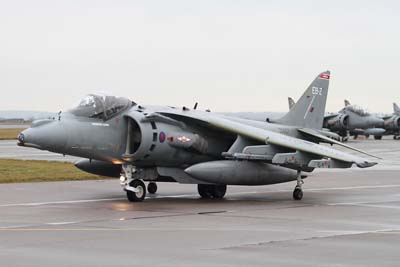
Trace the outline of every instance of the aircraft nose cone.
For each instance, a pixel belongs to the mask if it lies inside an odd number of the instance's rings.
[[[47,121],[44,121],[38,124],[33,123],[31,127],[21,132],[18,136],[18,145],[21,146],[31,147],[56,152],[62,153],[65,148],[65,145],[67,140],[65,131],[63,125],[58,121],[51,120]]]
[[[25,138],[25,136],[22,131],[21,134],[20,132],[17,138],[18,142],[17,144],[21,146],[25,145],[24,144]]]

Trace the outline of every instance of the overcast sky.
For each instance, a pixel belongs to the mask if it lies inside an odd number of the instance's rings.
[[[127,1],[74,0],[62,1],[51,0],[19,1],[0,0],[0,110],[11,109],[29,109],[55,111],[68,109],[87,93],[105,92],[126,97],[143,104],[193,105],[197,100],[201,108],[209,108],[215,111],[284,111],[288,110],[287,97],[291,96],[297,99],[318,73],[327,69],[331,70],[331,82],[327,109],[334,112],[342,107],[344,98],[377,112],[392,112],[392,101],[400,102],[399,74],[400,70],[400,1],[282,1],[274,0],[216,1],[161,0]]]

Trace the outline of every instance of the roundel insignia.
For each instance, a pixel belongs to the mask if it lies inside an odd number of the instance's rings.
[[[163,143],[165,141],[166,137],[165,133],[164,132],[160,132],[159,137],[160,144],[161,143]]]

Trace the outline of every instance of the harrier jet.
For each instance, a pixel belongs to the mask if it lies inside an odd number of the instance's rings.
[[[360,107],[355,105],[351,105],[349,101],[345,99],[345,107],[337,113],[331,114],[326,115],[324,119],[324,128],[326,128],[333,132],[337,133],[344,138],[342,139],[346,141],[348,133],[356,139],[359,135],[363,135],[367,137],[373,134],[375,139],[381,139],[385,131],[384,126],[384,120],[368,112],[364,109]]]
[[[74,108],[53,119],[35,121],[30,128],[23,131],[18,138],[18,145],[86,158],[76,163],[77,167],[88,172],[105,176],[120,177],[120,183],[130,201],[142,201],[147,193],[144,181],[148,182],[147,191],[154,194],[157,190],[157,182],[172,182],[197,184],[200,196],[204,198],[223,198],[228,185],[265,185],[296,181],[293,198],[299,201],[303,196],[303,178],[316,168],[349,168],[354,165],[361,168],[371,167],[377,163],[364,158],[337,150],[318,143],[323,142],[340,145],[357,150],[318,133],[322,129],[330,76],[330,72],[326,71],[317,76],[294,107],[289,112],[276,122],[272,123],[236,118],[185,107],[157,106],[140,105],[126,98],[92,94],[87,96]]]
[[[384,135],[393,135],[393,139],[400,139],[400,109],[395,102],[394,104],[393,102],[393,109],[394,111],[392,115],[390,115],[382,117],[382,118],[384,121],[384,125],[385,131]]]

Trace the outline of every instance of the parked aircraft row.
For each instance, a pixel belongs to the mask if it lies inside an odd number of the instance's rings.
[[[393,135],[393,139],[400,139],[400,109],[395,102],[393,105],[393,113],[389,115],[381,115],[370,113],[364,108],[356,105],[352,105],[349,100],[344,100],[345,107],[336,113],[329,113],[324,116],[323,128],[340,136],[342,141],[347,141],[349,135],[354,137],[355,140],[360,134],[366,137],[373,136],[377,140],[382,139],[382,136],[389,135]],[[289,96],[288,101],[290,110],[295,105],[295,101]],[[331,136],[331,138],[336,138],[335,136]]]
[[[79,168],[88,172],[105,176],[120,177],[120,182],[130,201],[142,201],[146,194],[146,186],[143,181],[149,182],[147,191],[154,194],[157,190],[157,182],[172,182],[197,184],[200,196],[204,198],[223,198],[229,185],[264,185],[296,181],[293,198],[299,201],[303,196],[303,179],[316,168],[349,168],[354,165],[361,168],[370,167],[378,163],[373,161],[320,144],[325,143],[342,146],[366,155],[374,156],[330,138],[331,133],[323,129],[326,119],[325,112],[330,76],[330,71],[325,71],[318,75],[291,110],[279,119],[268,121],[260,121],[213,113],[208,110],[204,111],[182,107],[140,105],[126,98],[92,94],[82,99],[79,105],[53,119],[35,121],[30,128],[23,131],[18,138],[18,145],[86,158],[75,164]],[[350,121],[350,113],[339,113],[329,118],[328,122],[335,121]]]

